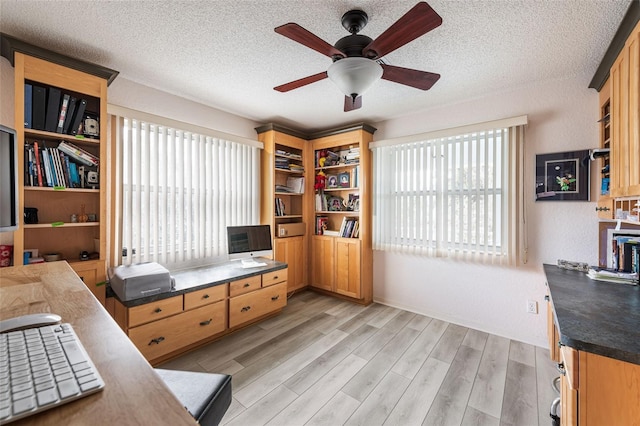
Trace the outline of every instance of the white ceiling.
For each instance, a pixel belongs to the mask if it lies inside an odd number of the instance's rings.
[[[414,0],[206,0],[181,1],[62,1],[0,0],[0,31],[36,45],[120,71],[120,77],[260,122],[275,122],[305,130],[324,129],[361,121],[376,122],[538,81],[588,75],[583,84],[587,86],[632,0],[429,0],[430,4],[443,19],[441,26],[385,57],[387,64],[440,73],[442,78],[427,92],[382,80],[376,83],[363,97],[363,108],[347,113],[343,112],[343,96],[329,79],[286,93],[273,91],[275,86],[326,70],[331,63],[331,59],[273,32],[274,27],[290,22],[297,23],[331,44],[348,34],[341,25],[341,16],[350,9],[359,8],[369,14],[369,23],[361,33],[374,39],[418,2]]]

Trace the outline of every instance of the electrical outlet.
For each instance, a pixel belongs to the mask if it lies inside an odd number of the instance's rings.
[[[538,310],[537,301],[533,300],[528,300],[527,302],[526,309],[528,313],[537,314],[538,312]]]

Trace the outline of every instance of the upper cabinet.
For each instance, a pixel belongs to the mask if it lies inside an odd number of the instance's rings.
[[[640,22],[634,28],[611,69],[610,74],[611,160],[611,171],[610,192],[612,197],[625,197],[640,196],[640,52]]]

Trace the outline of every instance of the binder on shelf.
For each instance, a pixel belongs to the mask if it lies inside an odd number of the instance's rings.
[[[32,128],[32,107],[33,87],[30,83],[25,83],[24,102],[24,128]]]
[[[70,126],[73,119],[73,116],[76,110],[76,106],[77,100],[74,96],[70,96],[69,102],[64,122],[63,127],[62,133],[67,134]]]
[[[32,128],[38,130],[45,130],[45,122],[46,100],[46,90],[44,87],[33,85],[32,90]]]
[[[58,146],[58,149],[71,157],[75,160],[85,165],[90,166],[99,166],[99,161],[97,157],[78,147],[70,143],[62,140]]]
[[[69,106],[70,96],[69,94],[64,94],[63,96],[59,114],[58,119],[56,131],[58,133],[62,133],[63,131],[64,123],[68,107]]]
[[[45,130],[51,132],[55,132],[57,127],[57,121],[59,116],[60,104],[61,93],[60,89],[51,86],[48,90],[48,94],[45,125]]]
[[[86,107],[87,101],[84,99],[79,99],[77,105],[75,113],[71,123],[68,130],[68,134],[77,135],[83,118]]]

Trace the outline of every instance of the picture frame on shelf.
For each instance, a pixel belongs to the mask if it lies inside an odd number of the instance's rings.
[[[339,187],[338,182],[338,176],[334,175],[328,175],[326,176],[327,188],[331,189],[332,188],[337,188]]]
[[[589,157],[589,150],[574,151],[536,155],[536,201],[557,200],[590,201],[589,171],[590,162],[584,162],[583,160]]]
[[[341,197],[333,196],[329,196],[327,200],[327,205],[328,211],[342,211],[343,209],[343,200]]]
[[[344,188],[350,188],[350,173],[346,172],[345,172],[338,174],[338,181],[339,187]]]
[[[348,202],[347,205],[347,209],[355,212],[359,212],[360,210],[360,205],[359,194],[349,194]]]

